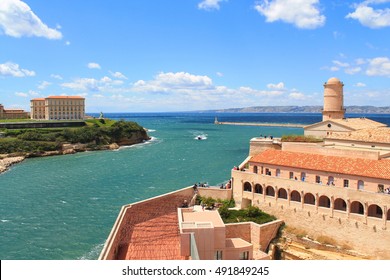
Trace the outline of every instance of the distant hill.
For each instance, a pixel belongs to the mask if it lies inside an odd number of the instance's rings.
[[[322,106],[254,106],[256,107],[234,108],[224,109],[212,110],[202,111],[204,112],[227,113],[322,113]],[[369,114],[390,114],[390,107],[385,107],[363,106],[346,106],[346,113]]]

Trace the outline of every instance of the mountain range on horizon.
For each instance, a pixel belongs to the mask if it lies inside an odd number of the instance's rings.
[[[234,108],[223,109],[209,110],[204,110],[198,112],[229,113],[321,113],[323,106],[252,106],[254,107]],[[361,114],[390,114],[390,106],[383,107],[367,106],[346,106],[346,113]]]

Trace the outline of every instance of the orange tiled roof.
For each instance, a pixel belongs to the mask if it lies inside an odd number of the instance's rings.
[[[33,98],[35,99],[31,99],[31,101],[45,101],[45,98]]]
[[[367,129],[355,131],[347,133],[335,133],[325,138],[328,139],[338,139],[351,141],[351,140],[367,142],[384,143],[390,143],[390,127],[381,127],[379,128]]]
[[[47,97],[47,99],[85,99],[84,97],[78,96],[51,96]]]
[[[365,129],[372,128],[382,127],[386,126],[385,124],[366,118],[345,118],[343,119],[331,119],[331,121],[337,123],[341,125],[347,126],[355,130]]]
[[[310,170],[314,170],[335,173],[339,173],[364,177],[376,178],[390,180],[390,160],[376,160],[357,158],[351,158],[336,156],[330,156],[315,154],[310,154],[269,149],[253,157],[250,162],[255,163],[259,163],[289,167]]]

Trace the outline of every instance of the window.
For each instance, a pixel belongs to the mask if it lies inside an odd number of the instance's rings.
[[[364,181],[360,180],[358,182],[358,190],[364,190]]]
[[[344,188],[348,188],[349,186],[349,180],[345,179],[344,178],[344,183],[343,184]]]
[[[334,186],[334,177],[333,176],[329,176],[328,179],[327,185],[332,186]]]
[[[292,179],[294,178],[294,173],[293,172],[289,172],[289,178]]]
[[[306,177],[306,173],[305,172],[301,172],[301,181],[305,181]]]
[[[384,185],[382,184],[378,184],[378,192],[383,193],[384,191]]]
[[[222,260],[222,251],[217,251],[219,250],[215,251],[215,254],[214,259],[217,260]]]
[[[258,171],[258,167],[256,166],[254,166],[254,173],[256,173],[257,175]]]
[[[320,176],[316,176],[316,183],[319,184],[321,183],[321,177]]]
[[[280,169],[276,169],[276,177],[280,177]]]
[[[245,252],[241,252],[239,258],[241,260],[248,260],[249,258],[249,251],[243,251]]]

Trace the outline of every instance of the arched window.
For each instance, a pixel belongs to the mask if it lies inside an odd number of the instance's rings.
[[[283,199],[287,199],[287,192],[284,188],[280,188],[278,191],[278,198]]]
[[[382,218],[383,213],[382,208],[375,204],[373,204],[368,207],[368,216],[371,217]]]
[[[330,207],[330,200],[327,196],[323,195],[324,196],[320,196],[319,199],[319,207],[331,208]]]
[[[260,194],[264,193],[263,192],[263,188],[260,184],[256,184],[255,187],[255,193]]]
[[[275,191],[273,187],[269,186],[266,188],[266,194],[267,196],[271,196],[274,197],[275,195]]]
[[[294,191],[291,192],[291,201],[301,202],[301,194],[300,196],[299,192],[294,190]]]
[[[337,198],[334,202],[334,209],[337,210],[342,211],[346,211],[346,203],[343,199],[339,198]]]
[[[390,220],[390,209],[388,209],[387,214],[387,220]]]
[[[353,201],[351,204],[351,208],[350,212],[353,213],[354,213],[362,215],[364,214],[364,208],[363,204],[358,201]]]
[[[358,190],[364,190],[364,181],[360,180],[358,182]]]
[[[315,205],[315,199],[314,195],[310,193],[306,193],[304,197],[304,204],[308,204]]]
[[[252,190],[252,186],[251,183],[247,182],[245,182],[244,185],[244,191],[249,192],[253,191]]]

